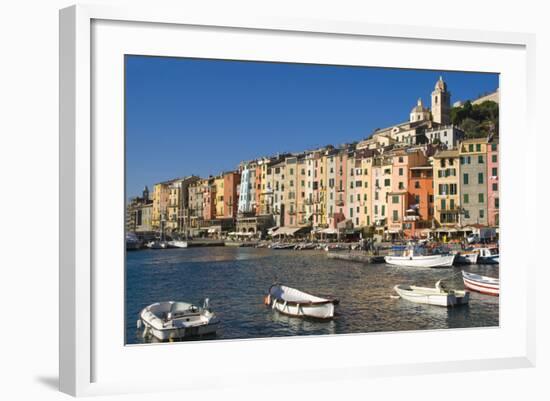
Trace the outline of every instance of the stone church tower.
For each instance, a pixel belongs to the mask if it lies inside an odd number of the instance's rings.
[[[446,125],[450,124],[450,101],[451,93],[447,91],[447,85],[440,76],[439,80],[436,83],[435,88],[431,96],[431,106],[432,118],[434,122],[439,124]]]

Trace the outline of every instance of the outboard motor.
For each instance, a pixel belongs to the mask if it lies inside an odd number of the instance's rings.
[[[204,310],[208,310],[209,308],[209,298],[205,298],[203,302],[203,306],[202,306]]]

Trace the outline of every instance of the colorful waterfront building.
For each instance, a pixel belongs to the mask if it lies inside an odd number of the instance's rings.
[[[487,218],[488,218],[487,222],[489,226],[499,226],[499,145],[498,140],[493,140],[488,143],[487,148],[487,207],[488,211]]]
[[[222,217],[226,219],[236,219],[238,211],[239,198],[239,194],[238,190],[240,182],[241,176],[238,171],[231,171],[223,174],[223,196],[222,200],[223,204],[223,212],[216,217]]]
[[[458,224],[461,211],[460,204],[460,173],[459,150],[444,150],[438,152],[433,156],[434,194],[434,217],[437,223],[442,226],[454,226]]]
[[[392,192],[392,184],[393,156],[381,154],[375,158],[373,168],[373,178],[374,182],[373,193],[373,216],[376,233],[382,235],[387,231],[388,221],[388,201],[389,193]]]
[[[413,214],[406,211],[412,206],[409,202],[409,169],[418,166],[424,166],[428,164],[428,160],[424,153],[418,148],[411,148],[407,149],[399,149],[391,152],[392,164],[391,190],[388,194],[388,233],[395,237],[404,237],[404,225],[406,214]]]
[[[286,158],[285,161],[286,171],[283,183],[284,188],[282,206],[282,213],[284,213],[283,220],[288,227],[297,227],[299,224],[297,216],[298,206],[298,198],[297,194],[298,184],[298,157],[294,155]]]
[[[208,181],[204,179],[199,179],[189,185],[188,215],[189,221],[189,226],[193,229],[198,229],[203,226],[204,219],[203,212],[203,197],[204,191]]]
[[[203,184],[202,190],[203,208],[203,217],[205,224],[207,224],[216,217],[216,192],[215,177],[208,177]]]
[[[359,168],[362,170],[361,184],[357,192],[360,198],[359,220],[359,226],[364,227],[371,227],[373,219],[372,202],[373,197],[372,194],[373,183],[372,176],[374,157],[377,151],[366,149],[356,151],[356,161],[360,162]]]
[[[256,163],[243,163],[241,166],[241,171],[238,201],[238,214],[255,214],[256,210]]]
[[[298,158],[297,167],[297,213],[298,225],[303,226],[310,225],[306,208],[306,201],[307,175],[307,166],[306,157],[304,153]]]
[[[157,230],[161,229],[161,224],[164,224],[167,218],[167,210],[169,202],[170,192],[170,187],[171,181],[165,181],[167,182],[158,183],[153,186],[153,203],[151,221],[152,226],[153,230]]]
[[[409,209],[414,213],[407,213],[404,219],[404,233],[406,238],[417,238],[423,236],[419,230],[432,228],[434,216],[434,191],[433,168],[430,164],[423,166],[415,166],[409,168],[408,181],[408,197]]]
[[[482,138],[464,140],[459,146],[460,166],[460,175],[461,213],[462,217],[458,224],[462,226],[475,224],[488,225],[487,208],[487,189],[488,181],[487,158],[488,154],[487,147],[487,139]]]
[[[135,197],[131,199],[126,208],[126,230],[130,232],[143,232],[152,231],[152,199],[151,201],[148,187],[145,187],[142,192],[142,196]]]
[[[273,212],[274,217],[275,225],[281,227],[285,226],[285,208],[284,197],[285,187],[284,182],[286,169],[286,165],[284,160],[280,160],[272,166],[273,192]]]
[[[336,197],[335,204],[336,208],[330,225],[331,228],[337,228],[339,223],[346,219],[346,215],[345,211],[346,205],[346,195],[348,182],[347,171],[347,167],[348,149],[344,147],[339,149],[337,155],[335,155],[336,191]]]

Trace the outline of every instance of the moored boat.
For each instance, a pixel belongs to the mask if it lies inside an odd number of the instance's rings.
[[[456,256],[454,262],[456,264],[477,264],[479,256],[479,253],[478,253],[474,251],[459,251],[455,253]]]
[[[172,248],[187,248],[188,246],[188,242],[184,240],[172,240],[167,242],[168,246]]]
[[[208,303],[208,298],[204,303],[203,307],[198,307],[189,303],[169,301],[155,303],[144,308],[140,314],[140,318],[137,323],[138,328],[144,326],[143,336],[146,337],[151,335],[161,341],[186,338],[214,334],[217,330],[219,325],[219,321],[215,315],[209,308]]]
[[[476,248],[476,252],[480,255],[478,261],[480,264],[499,264],[499,251],[498,247],[494,246],[489,247],[480,247]]]
[[[417,303],[441,306],[452,306],[466,304],[469,302],[469,292],[461,290],[449,289],[442,284],[441,280],[436,283],[434,288],[403,285],[396,285],[394,289],[398,295],[402,298],[412,302]]]
[[[155,240],[147,243],[146,246],[151,249],[167,249],[168,247],[168,243],[165,241]]]
[[[274,284],[269,288],[268,295],[264,298],[264,303],[274,309],[281,313],[286,314],[291,316],[321,319],[329,319],[333,318],[335,305],[339,301],[335,299],[319,297],[296,289],[279,284]]]
[[[136,250],[140,249],[141,245],[141,242],[135,233],[131,232],[127,232],[126,235],[125,242],[126,240],[126,250]]]
[[[480,275],[464,271],[462,271],[464,285],[467,289],[488,295],[499,296],[499,288],[500,286],[499,279]]]
[[[399,250],[397,254],[385,256],[384,259],[387,264],[398,266],[413,267],[428,267],[432,268],[443,267],[452,267],[455,258],[454,254],[439,253],[427,254],[425,249],[418,246],[407,246],[403,251]]]

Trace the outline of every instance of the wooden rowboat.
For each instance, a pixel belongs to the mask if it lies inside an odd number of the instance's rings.
[[[499,279],[480,275],[464,271],[462,271],[462,274],[465,287],[471,290],[488,295],[499,296]]]
[[[329,298],[321,298],[299,290],[279,284],[274,284],[269,288],[268,295],[264,298],[264,303],[274,309],[281,313],[292,316],[320,319],[331,319],[334,315],[334,305],[338,303],[338,300]]]

